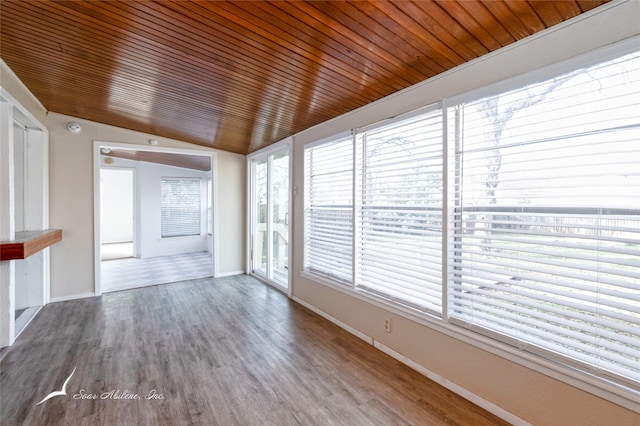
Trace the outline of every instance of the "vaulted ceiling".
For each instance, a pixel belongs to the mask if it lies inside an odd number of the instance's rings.
[[[49,111],[238,153],[247,154],[309,127],[364,105],[606,3],[598,0],[543,1],[539,0],[353,1],[28,1],[1,0],[1,57]]]

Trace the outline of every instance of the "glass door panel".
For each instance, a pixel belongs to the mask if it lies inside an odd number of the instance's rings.
[[[274,154],[271,163],[272,204],[271,208],[272,214],[272,225],[271,229],[272,235],[273,253],[271,261],[272,269],[272,279],[287,287],[288,279],[288,269],[289,261],[288,257],[289,249],[289,234],[288,230],[289,222],[289,160],[288,151],[281,152],[283,153]]]
[[[267,276],[267,258],[268,244],[267,223],[268,178],[267,174],[268,166],[267,161],[255,162],[255,226],[253,248],[253,268],[255,272],[261,275]]]
[[[282,287],[288,287],[289,254],[289,159],[288,148],[284,150],[253,160],[254,197],[252,204],[254,209],[252,213],[254,218],[253,229],[253,272]]]

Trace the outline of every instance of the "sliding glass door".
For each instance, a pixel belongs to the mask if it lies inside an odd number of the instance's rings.
[[[250,160],[252,175],[252,234],[251,265],[253,273],[280,287],[287,288],[289,277],[289,156],[288,147],[278,151],[256,157]]]
[[[267,229],[267,224],[268,188],[268,178],[267,174],[268,164],[266,160],[254,162],[255,200],[255,206],[254,215],[255,219],[254,228],[253,253],[253,272],[263,276],[267,275],[268,240]]]

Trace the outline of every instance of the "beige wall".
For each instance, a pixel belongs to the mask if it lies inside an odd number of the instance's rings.
[[[0,60],[0,86],[5,90],[20,104],[37,120],[42,124],[46,126],[47,111],[37,99],[16,76],[11,69],[7,66],[3,60]]]
[[[422,324],[301,276],[303,247],[303,145],[349,129],[362,126],[481,87],[638,35],[640,28],[637,20],[640,15],[640,1],[613,3],[552,29],[465,65],[382,100],[310,129],[294,136],[293,155],[294,160],[293,185],[297,186],[299,195],[293,201],[294,216],[292,273],[293,296],[331,316],[438,375],[523,420],[538,425],[640,425],[639,414],[580,389],[462,341]],[[382,330],[384,317],[392,317],[393,331],[390,335]]]
[[[246,157],[222,152],[218,155],[218,180],[217,185],[218,201],[218,231],[220,235],[218,242],[219,270],[218,275],[245,273],[246,213]]]
[[[205,149],[183,142],[159,137],[49,112],[48,125],[50,133],[50,227],[63,229],[63,240],[51,248],[51,298],[55,300],[90,295],[94,292],[93,161],[93,140],[147,145],[150,138],[158,139],[160,147],[195,149]],[[217,150],[218,219],[220,248],[219,252],[218,273],[223,275],[244,270],[245,184],[245,156]],[[77,134],[70,133],[66,127],[71,120],[81,124],[83,130]]]

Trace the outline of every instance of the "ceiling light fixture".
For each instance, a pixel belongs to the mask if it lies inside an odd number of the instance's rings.
[[[73,122],[71,122],[67,124],[67,128],[69,132],[76,134],[80,133],[81,129],[81,125],[79,123]]]
[[[102,153],[105,154],[109,154],[111,151],[112,150],[108,147],[105,147],[101,148]]]

